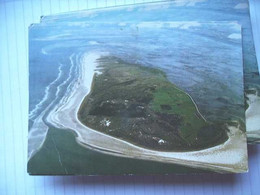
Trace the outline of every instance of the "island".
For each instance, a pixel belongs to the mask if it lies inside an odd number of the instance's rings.
[[[220,122],[210,122],[206,120],[200,112],[195,102],[191,96],[175,85],[168,80],[166,75],[162,70],[133,63],[127,62],[117,57],[111,56],[101,56],[97,61],[96,73],[94,74],[90,91],[83,101],[78,111],[78,119],[86,126],[90,128],[148,149],[167,151],[189,151],[198,150],[215,146],[225,142],[228,138],[227,133],[228,129],[227,126]]]

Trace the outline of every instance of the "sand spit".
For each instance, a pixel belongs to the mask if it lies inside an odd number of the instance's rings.
[[[58,128],[65,129],[73,129],[78,135],[76,139],[78,143],[85,147],[98,151],[112,155],[140,159],[171,163],[183,165],[196,168],[203,168],[218,172],[243,172],[247,171],[247,160],[246,139],[246,135],[237,127],[230,126],[229,128],[230,132],[228,133],[229,139],[224,143],[220,145],[206,149],[190,152],[164,152],[147,149],[134,145],[130,143],[94,130],[89,128],[81,123],[78,119],[77,114],[81,104],[87,94],[89,93],[93,77],[96,71],[97,61],[101,56],[108,55],[108,53],[103,53],[92,52],[88,53],[85,53],[81,60],[80,67],[80,74],[78,79],[74,85],[73,91],[65,97],[63,99],[62,103],[58,104],[49,114],[46,118],[46,122]]]

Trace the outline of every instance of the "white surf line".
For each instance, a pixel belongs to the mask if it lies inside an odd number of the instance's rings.
[[[43,144],[46,137],[47,132],[49,127],[44,123],[43,118],[46,113],[56,100],[57,100],[58,96],[57,92],[59,89],[59,92],[62,84],[62,86],[65,85],[67,83],[71,77],[73,68],[74,68],[74,64],[72,59],[74,56],[74,54],[73,53],[70,57],[71,66],[68,78],[66,80],[67,82],[62,82],[58,87],[57,85],[57,90],[55,95],[55,99],[38,115],[36,119],[34,119],[32,127],[30,129],[28,136],[28,159],[30,159],[42,145]],[[53,85],[57,83],[61,76],[60,72],[58,76],[55,80],[55,82],[52,82],[52,86]],[[60,69],[59,69],[60,71],[62,70]],[[48,91],[50,89],[49,87]]]
[[[78,69],[78,77],[75,78],[74,82],[72,82],[68,85],[67,89],[68,88],[64,96],[54,108],[55,109],[52,109],[46,118],[46,122],[51,124],[55,127],[60,128],[66,128],[63,125],[55,122],[56,118],[55,119],[56,115],[52,113],[54,112],[58,112],[58,110],[63,109],[64,105],[65,107],[68,101],[69,103],[69,99],[72,98],[71,95],[72,93],[73,95],[73,89],[75,90],[79,84],[80,82],[80,70],[79,70],[81,66],[80,67],[79,56],[81,55],[78,55],[76,59],[77,64],[76,68]],[[69,81],[71,79],[69,78],[65,81]],[[73,63],[73,61],[70,62]]]
[[[247,161],[246,138],[245,134],[238,127],[230,126],[229,125],[228,140],[222,144],[206,149],[188,152],[167,152],[157,151],[140,147],[123,140],[116,138],[92,129],[79,122],[77,114],[81,104],[87,94],[89,93],[95,71],[97,64],[96,60],[103,56],[109,54],[97,53],[91,52],[93,53],[87,53],[83,56],[80,69],[81,69],[78,82],[75,82],[73,90],[65,102],[58,108],[50,112],[51,117],[48,118],[48,122],[57,128],[61,128],[74,130],[77,134],[76,141],[85,147],[90,148],[113,155],[131,158],[164,162],[183,165],[191,167],[208,169],[219,172],[239,172],[247,170]]]
[[[68,94],[71,94],[69,93],[73,90],[73,86],[77,79],[73,79],[75,80],[69,84],[66,91],[64,96],[63,96],[59,102],[54,108],[55,109],[61,105],[65,102],[67,101],[68,97],[67,93]],[[69,81],[72,77],[72,70],[75,69],[75,72],[77,72],[78,66],[77,66],[74,68],[75,64],[72,59],[70,59],[72,66],[70,68],[69,75],[67,79],[59,86],[58,85],[58,90],[57,90],[56,94],[58,95],[58,93],[57,92],[60,91],[60,87],[61,87],[68,83]],[[78,61],[78,57],[79,59],[80,54],[76,56],[76,64]],[[47,118],[51,116],[52,115],[48,115]]]
[[[75,64],[73,61],[72,57],[74,56],[70,57],[70,61],[71,65],[69,72],[68,78],[61,83],[57,88],[56,94],[55,94],[57,97],[60,92],[61,88],[62,87],[68,83],[68,82],[72,77],[72,72],[74,68]],[[68,87],[69,89],[70,84]],[[78,57],[77,55],[76,58]]]
[[[65,95],[64,96],[65,97],[64,101],[66,101],[66,97],[67,97],[66,95],[67,94],[71,94],[69,93],[73,90],[73,86],[76,81],[77,81],[77,78],[76,75],[74,79],[73,77],[73,82],[70,82],[67,88],[67,90]],[[75,72],[76,74],[78,70],[79,72],[78,68],[79,69],[77,65],[77,59],[79,55],[80,57],[80,54],[76,56],[76,62],[75,64],[73,60],[71,60],[71,63],[73,64],[73,68],[75,69]],[[70,80],[72,75],[70,73],[69,78],[70,79],[67,79],[66,83],[70,81],[68,80]],[[74,67],[75,65],[75,68]]]
[[[45,88],[45,93],[43,99],[36,105],[32,111],[30,111],[29,115],[29,119],[33,118],[38,110],[39,110],[48,98],[49,96],[49,92],[51,87],[60,79],[62,71],[61,70],[61,69],[63,65],[64,64],[60,64],[59,68],[58,69],[59,72],[57,77]]]
[[[246,126],[247,134],[251,139],[251,137],[254,138],[254,136],[260,137],[260,98],[258,95],[257,90],[253,88],[253,89],[250,90],[254,90],[256,91],[255,94],[246,94],[247,99],[248,97],[247,103],[249,106],[246,111]]]
[[[40,103],[36,105],[34,109],[30,112],[29,117],[30,119],[34,117],[35,112],[37,112],[37,111],[45,102],[48,98],[49,94],[49,91],[52,85],[56,84],[56,82],[60,79],[61,75],[62,71],[61,73],[61,67],[64,65],[60,64],[59,69],[59,73],[56,79],[53,81],[46,87],[45,92],[44,98],[42,99]],[[62,85],[66,84],[69,80],[71,78],[72,70],[74,67],[74,63],[72,58],[73,58],[75,54],[72,54],[69,58],[72,65],[70,68],[69,75],[67,79],[60,85]],[[58,90],[56,91],[56,95],[58,94],[60,90],[60,86],[58,86]]]

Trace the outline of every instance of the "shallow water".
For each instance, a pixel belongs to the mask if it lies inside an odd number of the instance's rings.
[[[47,105],[55,105],[65,93],[70,92],[70,88],[77,77],[78,72],[77,67],[79,60],[83,53],[91,51],[108,52],[113,56],[119,57],[125,61],[145,66],[158,68],[164,71],[170,81],[191,95],[197,104],[201,112],[208,120],[214,121],[230,119],[243,119],[244,112],[243,105],[243,81],[242,64],[241,39],[229,38],[232,34],[240,35],[240,28],[238,25],[225,23],[219,24],[207,24],[195,22],[188,23],[140,23],[136,24],[132,23],[121,25],[117,23],[103,24],[97,24],[89,23],[86,28],[78,28],[68,25],[61,27],[35,27],[30,30],[30,116],[31,122],[42,112],[48,113],[52,107],[46,110]]]

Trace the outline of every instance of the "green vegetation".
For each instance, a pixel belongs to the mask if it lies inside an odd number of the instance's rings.
[[[78,114],[79,119],[88,127],[131,142],[140,146],[158,150],[173,151],[187,151],[207,148],[222,143],[227,139],[226,128],[223,124],[215,123],[211,124],[203,119],[189,95],[181,90],[173,84],[169,82],[164,72],[157,69],[145,67],[135,64],[130,64],[114,57],[104,57],[99,60],[99,71],[102,73],[94,75],[91,91],[82,104]]]
[[[156,90],[154,94],[154,98],[151,103],[152,107],[154,111],[162,113],[166,113],[170,115],[173,114],[180,116],[182,120],[182,124],[180,127],[180,133],[183,138],[189,142],[192,142],[194,137],[196,137],[200,129],[207,126],[207,124],[202,118],[196,109],[196,108],[191,100],[189,96],[170,83],[164,83],[164,86],[163,86]],[[192,128],[193,130],[190,129]]]
[[[41,148],[28,162],[28,173],[35,175],[55,175],[62,174],[85,175],[96,175],[103,174],[101,175],[122,174],[154,174],[187,173],[192,173],[205,172],[202,170],[189,168],[177,165],[141,160],[117,157],[97,152],[83,147],[78,144],[75,139],[76,134],[68,130],[62,130],[51,128],[48,132],[45,142]]]

